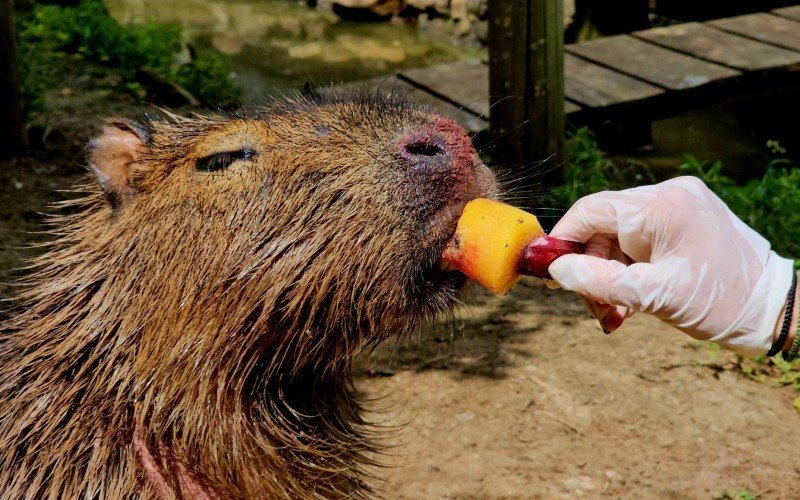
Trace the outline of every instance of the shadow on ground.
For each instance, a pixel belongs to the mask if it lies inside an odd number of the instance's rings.
[[[510,295],[502,297],[494,297],[480,290],[470,290],[465,299],[468,305],[457,311],[453,317],[440,319],[407,338],[392,337],[372,352],[362,356],[356,366],[356,376],[382,377],[389,376],[400,370],[425,371],[431,370],[448,371],[458,378],[482,377],[493,379],[505,378],[508,368],[523,360],[531,358],[529,336],[536,333],[547,321],[557,321],[567,326],[576,323],[571,317],[584,318],[587,314],[578,300],[571,300],[561,291],[548,290],[534,279],[525,279]]]

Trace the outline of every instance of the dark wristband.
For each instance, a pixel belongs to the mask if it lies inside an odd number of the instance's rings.
[[[786,311],[781,331],[778,338],[773,345],[767,354],[767,357],[771,357],[776,355],[782,351],[787,339],[793,318],[795,298],[797,294],[797,282],[798,284],[797,274],[793,272],[792,284],[789,291],[786,306]]]
[[[797,358],[798,352],[800,348],[800,332],[795,332],[795,337],[789,351],[784,351],[782,354],[784,361],[790,362]]]

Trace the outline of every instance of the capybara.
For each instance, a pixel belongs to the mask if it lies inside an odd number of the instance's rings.
[[[322,498],[369,495],[368,477],[374,446],[369,425],[363,420],[350,372],[353,355],[391,335],[408,332],[454,304],[465,276],[440,269],[440,254],[467,200],[499,195],[494,176],[480,160],[464,131],[447,119],[389,97],[306,97],[260,110],[228,116],[167,117],[155,122],[110,121],[88,147],[89,178],[82,199],[68,203],[70,214],[52,219],[54,239],[47,252],[30,265],[8,318],[0,326],[0,498]]]

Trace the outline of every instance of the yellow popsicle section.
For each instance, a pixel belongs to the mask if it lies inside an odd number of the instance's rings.
[[[497,201],[486,199],[474,199],[467,204],[458,223],[455,234],[443,253],[443,257],[471,279],[498,295],[505,295],[520,280],[519,262],[528,243],[535,238],[545,234],[536,217],[532,214]]]

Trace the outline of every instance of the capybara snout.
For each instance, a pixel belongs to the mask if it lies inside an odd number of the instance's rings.
[[[174,116],[147,122],[110,121],[89,145],[88,164],[94,176],[72,214],[56,220],[52,248],[34,263],[18,298],[16,314],[0,325],[0,497],[114,497],[327,498],[365,495],[369,490],[365,479],[373,448],[351,380],[350,367],[356,349],[417,326],[422,320],[451,307],[465,277],[436,269],[443,246],[452,233],[463,206],[472,198],[497,196],[495,178],[481,162],[463,130],[440,116],[393,100],[357,97],[302,100],[240,115],[186,118]]]
[[[451,233],[463,205],[472,198],[497,194],[492,175],[479,159],[466,133],[451,121],[401,103],[343,99],[330,101],[304,101],[269,111],[224,118],[179,118],[126,128],[124,124],[111,124],[93,144],[92,164],[106,163],[106,178],[123,185],[107,188],[115,208],[112,225],[125,231],[118,243],[147,245],[129,256],[143,261],[142,275],[154,280],[169,279],[212,295],[272,298],[282,307],[278,318],[249,316],[271,324],[292,318],[291,329],[324,328],[370,335],[403,329],[407,324],[445,308],[463,282],[460,276],[442,276],[425,271],[437,264],[443,242]],[[113,149],[114,162],[103,157],[106,148]]]

